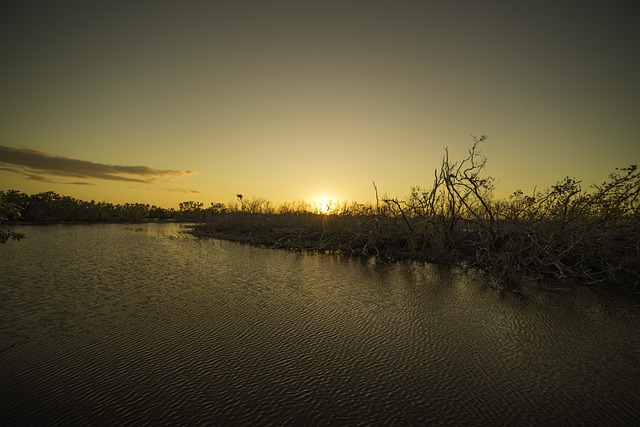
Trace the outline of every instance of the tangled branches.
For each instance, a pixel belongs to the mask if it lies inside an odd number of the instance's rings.
[[[604,182],[584,192],[578,180],[566,178],[545,191],[527,195],[519,190],[506,200],[497,200],[493,197],[494,179],[484,175],[486,159],[479,151],[479,146],[487,137],[475,138],[467,156],[460,161],[451,161],[446,149],[439,169],[435,170],[432,186],[428,189],[413,188],[409,197],[403,200],[378,196],[376,185],[376,206],[353,204],[328,214],[292,210],[260,212],[251,210],[220,212],[196,229],[197,234],[236,240],[273,247],[303,250],[340,252],[350,256],[371,256],[388,261],[410,259],[453,265],[462,264],[488,272],[497,284],[517,289],[530,280],[552,277],[560,279],[575,278],[591,283],[611,283],[633,292],[640,292],[640,175],[635,165],[617,170]]]

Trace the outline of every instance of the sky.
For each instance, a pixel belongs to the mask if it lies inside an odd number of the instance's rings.
[[[547,187],[567,176],[582,179],[584,187],[603,181],[615,168],[640,163],[640,53],[636,1],[386,1],[138,1],[72,2],[2,1],[0,17],[0,189],[16,189],[30,194],[48,190],[82,199],[117,203],[138,202],[173,208],[188,200],[229,203],[238,195],[266,198],[274,203],[324,200],[369,202],[375,200],[374,180],[381,195],[404,198],[414,186],[429,187],[447,146],[452,160],[464,157],[476,137],[487,135],[479,150],[487,157],[486,173],[496,179],[496,197],[505,197],[519,189],[528,194]]]

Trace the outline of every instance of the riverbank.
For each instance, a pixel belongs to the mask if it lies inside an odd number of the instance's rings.
[[[407,260],[476,269],[487,273],[495,287],[519,290],[534,282],[577,283],[615,288],[636,295],[640,289],[638,282],[640,263],[634,248],[638,234],[638,223],[633,220],[616,222],[615,227],[588,230],[590,222],[579,225],[577,221],[569,227],[551,220],[521,221],[498,221],[492,224],[476,220],[457,221],[452,227],[449,217],[435,216],[426,221],[420,217],[405,215],[376,214],[366,211],[359,213],[339,214],[289,213],[273,214],[238,212],[229,212],[211,216],[206,222],[190,226],[190,232],[197,237],[221,239],[270,248],[308,252],[335,253],[354,258],[372,258],[385,263]]]

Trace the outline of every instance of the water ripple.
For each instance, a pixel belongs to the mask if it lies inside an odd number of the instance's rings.
[[[640,379],[638,318],[606,315],[590,293],[574,294],[571,299],[545,295],[526,303],[485,290],[470,273],[414,264],[379,266],[336,257],[264,250],[226,242],[177,238],[177,225],[152,224],[135,227],[117,225],[26,227],[27,240],[0,246],[2,276],[0,280],[0,422],[4,425],[81,425],[104,424],[133,425],[278,425],[573,424],[625,424],[639,417],[637,385]]]

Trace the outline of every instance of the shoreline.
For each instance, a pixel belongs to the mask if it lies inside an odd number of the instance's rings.
[[[355,235],[343,230],[337,230],[305,228],[285,228],[253,221],[249,224],[221,227],[220,224],[208,223],[193,224],[187,228],[186,232],[198,238],[208,238],[229,241],[263,248],[312,253],[337,254],[352,259],[366,259],[373,258],[384,265],[399,262],[411,262],[426,263],[467,270],[474,270],[487,274],[496,290],[510,290],[519,292],[524,290],[524,284],[549,291],[570,291],[580,286],[606,291],[621,296],[630,297],[640,302],[640,294],[606,281],[591,284],[588,279],[577,277],[558,277],[538,271],[511,271],[508,266],[481,265],[473,254],[461,248],[454,249],[451,253],[433,253],[424,247],[411,250],[405,238],[400,236],[394,241],[386,242],[372,232]],[[541,284],[546,282],[551,286],[545,286]]]
[[[274,234],[270,236],[256,233],[250,234],[244,234],[238,230],[212,231],[203,231],[201,227],[207,224],[200,224],[189,227],[187,232],[197,238],[221,240],[260,248],[290,251],[301,253],[315,253],[327,255],[339,255],[351,259],[368,259],[373,258],[383,265],[390,265],[395,263],[414,262],[422,264],[431,264],[451,268],[458,268],[468,272],[472,271],[478,274],[486,275],[489,282],[493,282],[492,288],[499,292],[508,292],[527,298],[539,292],[554,294],[564,294],[568,296],[583,289],[593,293],[601,302],[603,311],[615,315],[623,315],[627,313],[640,316],[640,294],[627,291],[619,287],[602,283],[590,284],[578,278],[559,279],[554,277],[524,278],[527,284],[523,289],[491,278],[491,273],[477,266],[471,266],[462,262],[440,262],[419,257],[406,253],[404,257],[392,259],[382,259],[373,254],[363,255],[352,255],[346,252],[340,247],[325,247],[319,248],[313,245],[287,244],[283,243],[282,239],[274,240]],[[293,230],[281,231],[283,235],[290,236]]]

